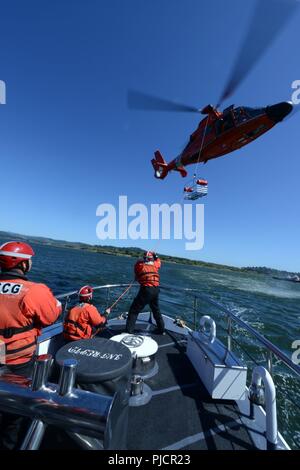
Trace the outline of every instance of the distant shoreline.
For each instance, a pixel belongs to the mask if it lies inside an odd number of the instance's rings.
[[[0,231],[0,237],[8,240],[13,238],[17,240],[23,240],[29,243],[31,242],[45,246],[51,246],[61,248],[81,250],[96,253],[117,256],[123,256],[135,258],[140,257],[144,250],[140,248],[132,247],[116,247],[108,245],[94,245],[78,242],[71,242],[63,240],[57,240],[45,237],[31,236],[10,232]],[[275,269],[264,267],[238,267],[202,261],[192,260],[191,259],[159,254],[160,258],[164,261],[170,263],[218,269],[227,270],[237,272],[253,272],[265,274],[281,273],[292,274],[286,271],[280,271]]]

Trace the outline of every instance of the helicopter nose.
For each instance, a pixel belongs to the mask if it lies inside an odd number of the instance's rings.
[[[269,118],[276,123],[280,122],[289,114],[290,114],[293,109],[293,104],[290,102],[282,102],[277,104],[266,107],[266,113]]]

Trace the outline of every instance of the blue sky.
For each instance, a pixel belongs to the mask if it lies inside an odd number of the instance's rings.
[[[115,203],[119,195],[127,195],[130,203],[179,202],[185,182],[177,173],[171,174],[164,182],[155,180],[150,162],[154,151],[159,148],[168,161],[179,153],[191,132],[197,127],[199,119],[197,115],[128,111],[126,103],[127,88],[132,88],[198,106],[216,102],[228,75],[246,28],[254,3],[236,0],[204,2],[197,0],[173,1],[147,0],[57,0],[50,2],[12,0],[1,6],[0,55],[0,79],[7,83],[7,105],[0,106],[1,204],[1,229],[68,240],[96,243],[96,207],[103,202]],[[300,271],[299,245],[300,231],[299,204],[299,183],[300,163],[298,150],[300,117],[296,117],[276,127],[257,141],[235,153],[213,161],[201,168],[201,175],[209,179],[209,194],[205,203],[205,246],[200,252],[186,252],[182,241],[163,241],[159,246],[159,252],[236,265],[264,265]],[[299,10],[272,47],[262,58],[228,104],[261,106],[291,99],[291,83],[300,77],[298,43]],[[147,246],[145,241],[111,242],[107,244]],[[193,174],[193,167],[188,167],[189,174]]]

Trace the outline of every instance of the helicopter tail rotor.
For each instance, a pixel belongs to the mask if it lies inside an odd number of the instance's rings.
[[[152,159],[151,162],[154,169],[154,176],[158,179],[163,179],[167,176],[168,172],[168,166],[166,162],[160,152],[161,151],[156,151],[155,154],[155,158]]]

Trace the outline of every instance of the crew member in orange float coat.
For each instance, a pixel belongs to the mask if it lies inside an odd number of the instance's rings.
[[[79,304],[78,304],[70,309],[64,323],[64,338],[68,341],[72,341],[91,338],[93,334],[93,328],[95,329],[104,328],[107,322],[107,318],[98,311],[96,307],[91,304],[93,293],[93,288],[89,286],[84,286],[78,291],[79,299]]]
[[[130,308],[126,325],[126,330],[129,334],[134,332],[134,328],[138,315],[148,303],[151,309],[157,325],[157,332],[160,334],[165,334],[165,328],[163,319],[159,307],[159,282],[160,284],[159,270],[161,266],[161,262],[155,253],[149,252],[145,252],[142,260],[137,261],[134,268],[136,280],[139,282],[141,287]]]
[[[31,269],[34,252],[30,245],[22,242],[13,241],[3,244],[0,248],[0,343],[5,348],[1,348],[0,365],[6,364],[10,372],[27,377],[31,376],[33,365],[33,357],[35,353],[37,338],[40,334],[42,328],[55,322],[61,313],[61,305],[46,285],[28,281],[26,275]],[[2,424],[1,429],[2,433],[1,440],[2,446],[7,449],[15,448],[20,437],[22,418],[6,414],[2,418]]]
[[[12,372],[16,372],[20,375],[27,374],[27,370],[29,371],[36,348],[36,341],[43,327],[53,324],[57,319],[61,312],[61,304],[53,295],[49,288],[45,285],[29,281],[25,275],[30,271],[32,264],[31,258],[34,254],[33,249],[26,243],[13,241],[3,244],[0,248],[0,265],[1,269],[0,280],[0,340],[5,343],[6,348],[5,361],[6,364]]]

